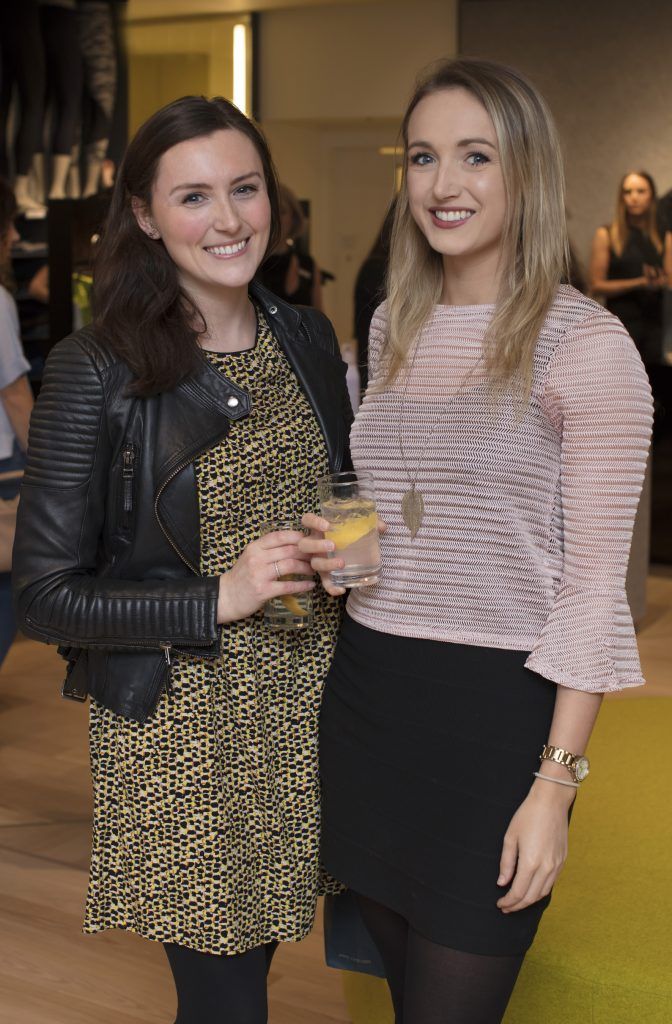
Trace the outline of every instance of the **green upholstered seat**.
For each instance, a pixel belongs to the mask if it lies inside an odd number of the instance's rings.
[[[665,698],[606,699],[589,749],[593,771],[579,794],[571,827],[569,859],[524,965],[504,1024],[536,1024],[548,1020],[560,1020],[569,1024],[672,1024],[672,700]],[[391,1004],[383,981],[345,972],[344,985],[353,1024],[392,1024]]]

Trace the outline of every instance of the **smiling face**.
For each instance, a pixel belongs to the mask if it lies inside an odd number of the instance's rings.
[[[634,217],[641,217],[649,211],[653,196],[652,191],[647,179],[637,174],[628,174],[625,179],[622,188],[622,195],[627,215]]]
[[[411,214],[432,248],[443,256],[445,269],[476,264],[482,272],[497,275],[506,218],[506,196],[495,131],[490,117],[480,102],[467,90],[455,87],[426,95],[418,104],[409,119],[408,143],[407,188]]]
[[[247,288],[266,252],[271,224],[271,212],[261,159],[252,141],[236,129],[226,129],[178,143],[161,156],[152,191],[151,209],[147,210],[140,201],[134,201],[134,211],[141,229],[152,238],[160,239],[176,266],[181,286],[194,300],[223,288],[238,290]]]

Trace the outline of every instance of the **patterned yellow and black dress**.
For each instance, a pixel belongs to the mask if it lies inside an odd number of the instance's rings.
[[[273,940],[296,941],[311,929],[318,892],[325,888],[319,869],[319,787],[317,757],[317,721],[323,680],[330,662],[340,621],[340,605],[317,586],[314,591],[314,623],[305,631],[277,633],[264,629],[261,612],[224,627],[220,660],[173,659],[172,696],[164,694],[153,717],[143,725],[91,703],[90,739],[95,801],[91,873],[84,928],[89,933],[108,928],[130,929],[150,939],[178,943],[206,953],[236,954]],[[261,312],[255,348],[244,352],[206,355],[213,365],[251,394],[252,414],[233,424],[226,438],[196,461],[201,524],[201,572],[208,577],[226,572],[267,520],[295,518],[317,506],[315,480],[328,469],[325,444],[310,405]]]

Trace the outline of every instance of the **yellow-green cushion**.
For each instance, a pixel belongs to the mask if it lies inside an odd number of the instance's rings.
[[[538,1024],[550,1014],[571,1024],[672,1024],[672,701],[666,698],[605,700],[590,747],[593,772],[579,794],[571,827],[569,859],[524,965],[504,1024]],[[344,973],[345,993],[353,1024],[392,1024],[393,1016],[385,984],[363,975]]]

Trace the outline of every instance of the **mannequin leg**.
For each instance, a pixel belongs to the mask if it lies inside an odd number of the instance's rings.
[[[86,137],[87,171],[83,194],[86,197],[96,194],[99,186],[102,165],[107,152],[115,95],[117,70],[113,20],[109,4],[89,2],[78,7],[79,38],[83,61],[86,90],[93,103],[93,113],[91,125]]]
[[[70,164],[66,187],[67,198],[81,198],[81,192],[80,157],[80,146],[77,144],[72,147],[70,158]]]
[[[13,27],[16,41],[15,83],[19,101],[19,114],[14,156],[16,175],[23,177],[29,175],[33,154],[40,149],[45,85],[45,74],[44,55],[36,2],[23,0],[20,4],[7,5],[14,11],[15,22]]]
[[[76,11],[50,5],[40,7],[41,26],[45,49],[48,89],[52,104],[52,130],[51,134],[52,172],[49,198],[64,198],[66,194],[66,183],[73,147],[80,127],[83,84],[82,62],[79,45],[78,26]]]
[[[33,157],[29,179],[29,192],[34,201],[43,205],[45,201],[45,161],[43,152],[36,152]]]
[[[0,103],[0,172],[8,178],[12,171],[22,179],[26,179],[30,171],[33,154],[40,149],[45,78],[43,50],[39,27],[37,0],[4,0],[0,5],[0,41],[2,72]],[[13,98],[18,99],[15,141],[7,140],[8,117]],[[36,206],[22,182],[18,195],[25,197],[32,206]]]
[[[6,35],[2,20],[0,20],[0,175],[6,179],[10,179],[12,172],[10,153],[8,141],[8,131],[13,91],[13,67],[15,58]]]
[[[57,153],[52,159],[52,164],[51,187],[49,193],[49,199],[63,199],[67,197],[66,186],[71,163],[71,158],[69,154],[62,155]]]
[[[14,185],[15,197],[19,214],[26,216],[27,219],[43,219],[46,215],[47,211],[45,206],[35,201],[31,196],[29,190],[29,179],[28,174],[20,175],[16,174]]]
[[[98,192],[103,162],[107,151],[108,139],[102,139],[89,144],[86,148],[86,180],[83,192],[83,197],[87,198],[94,195]]]

